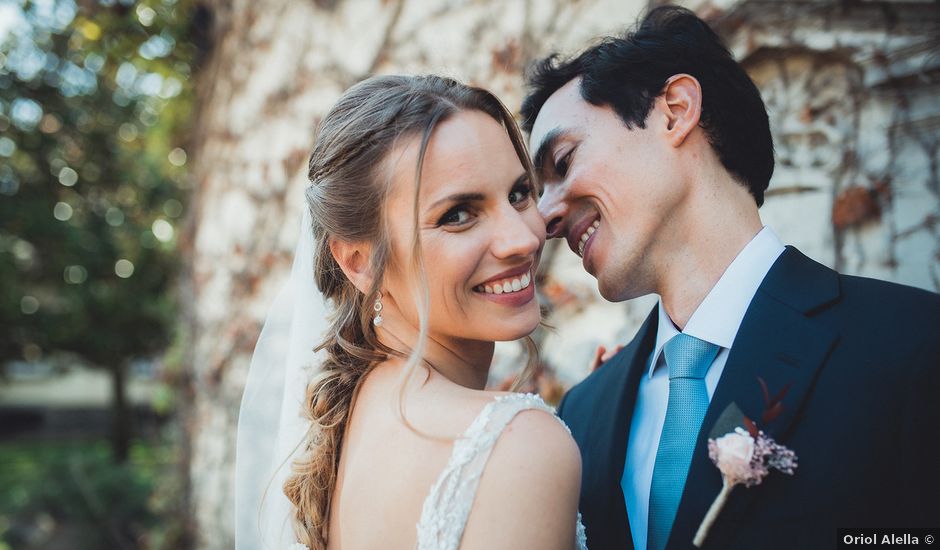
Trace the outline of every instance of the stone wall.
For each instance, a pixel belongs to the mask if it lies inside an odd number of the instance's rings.
[[[786,240],[839,271],[889,280],[940,291],[940,240],[936,225],[940,214],[940,118],[940,7],[933,1],[835,3],[780,0],[773,2],[746,1],[734,3],[722,12],[710,9],[712,19],[761,90],[771,117],[778,163],[763,212],[764,221],[776,227]]]

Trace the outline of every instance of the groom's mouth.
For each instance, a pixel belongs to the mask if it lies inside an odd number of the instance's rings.
[[[567,241],[572,251],[576,253],[579,257],[584,258],[587,251],[600,224],[600,217],[589,217],[572,227],[567,236]]]

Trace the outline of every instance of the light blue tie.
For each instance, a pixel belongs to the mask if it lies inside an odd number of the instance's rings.
[[[667,544],[681,498],[698,434],[709,404],[704,376],[720,349],[718,346],[680,332],[664,345],[664,355],[669,371],[669,394],[666,415],[654,467],[649,501],[648,550],[663,550]]]

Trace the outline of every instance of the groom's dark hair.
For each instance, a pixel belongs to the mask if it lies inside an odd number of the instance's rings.
[[[702,89],[702,111],[699,123],[725,169],[745,186],[760,207],[774,167],[773,145],[766,109],[757,88],[714,31],[691,11],[675,6],[661,6],[650,11],[640,22],[636,29],[620,37],[609,37],[572,59],[563,59],[556,53],[535,63],[527,72],[526,79],[529,92],[522,105],[523,128],[530,133],[539,111],[550,96],[572,79],[581,77],[580,92],[585,101],[598,106],[610,106],[630,129],[643,128],[656,98],[661,95],[667,80],[673,75],[684,73],[696,77]]]

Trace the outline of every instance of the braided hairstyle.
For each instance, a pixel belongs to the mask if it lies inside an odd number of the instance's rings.
[[[420,362],[427,334],[428,296],[417,226],[417,200],[420,190],[420,176],[424,155],[435,125],[463,110],[477,110],[488,114],[506,129],[519,159],[531,175],[532,169],[521,134],[509,110],[490,92],[439,76],[376,76],[354,85],[342,96],[321,123],[309,164],[310,185],[306,192],[315,243],[314,270],[317,287],[332,304],[331,325],[317,351],[325,351],[326,359],[306,390],[305,413],[311,422],[303,449],[283,490],[294,507],[294,525],[298,540],[313,550],[326,549],[331,499],[335,486],[344,434],[361,381],[374,366],[392,356],[404,356],[379,342],[371,322],[372,306],[379,294],[390,251],[384,207],[390,186],[381,171],[387,156],[403,138],[421,137],[416,174],[414,224],[410,264],[415,270],[419,286],[414,293],[418,306],[420,326],[419,340],[407,357],[406,372],[412,372]],[[331,253],[330,243],[333,239],[345,242],[371,242],[370,268],[372,283],[368,292],[360,292],[345,275]],[[520,383],[532,372],[537,361],[532,340],[526,339],[529,360]]]

